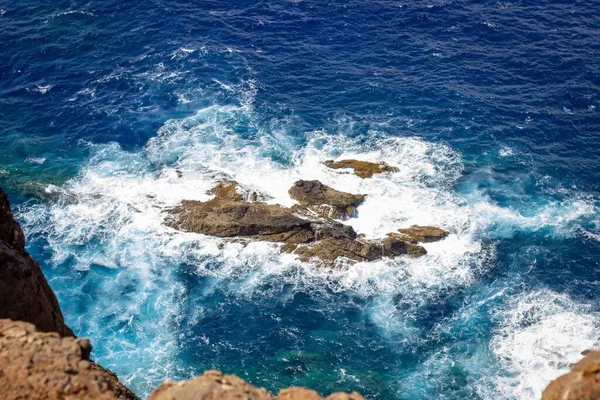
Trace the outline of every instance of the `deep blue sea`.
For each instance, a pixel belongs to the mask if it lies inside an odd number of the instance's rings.
[[[600,2],[595,1],[323,0],[201,1],[167,0],[126,1],[0,0],[0,186],[7,190],[28,237],[28,250],[42,265],[69,324],[78,335],[92,338],[94,358],[113,371],[141,397],[167,379],[186,379],[207,369],[221,369],[275,392],[292,384],[312,387],[323,393],[356,390],[371,399],[537,399],[546,385],[581,357],[580,352],[600,345]],[[442,242],[427,244],[427,257],[364,263],[330,272],[279,253],[277,244],[256,242],[246,246],[196,234],[178,232],[162,224],[168,209],[187,199],[209,200],[208,189],[225,177],[269,195],[272,202],[291,205],[287,190],[296,179],[317,179],[340,190],[369,195],[351,223],[357,231],[374,238],[413,224],[439,225],[452,233]],[[321,162],[330,158],[384,161],[399,168],[399,172],[365,180],[325,168]]]

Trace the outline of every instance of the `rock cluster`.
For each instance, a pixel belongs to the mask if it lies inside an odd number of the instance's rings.
[[[375,174],[384,173],[399,172],[398,168],[389,165],[384,162],[376,163],[350,159],[337,161],[327,160],[324,164],[328,167],[334,169],[352,169],[356,175],[362,178],[371,178]]]
[[[252,386],[237,376],[224,374],[219,371],[206,371],[203,375],[192,379],[176,383],[171,381],[166,382],[153,391],[147,400],[186,400],[199,399],[222,400],[235,399],[258,400],[320,400],[324,399],[315,391],[303,388],[293,387],[281,390],[276,398],[264,389]],[[335,393],[325,398],[329,400],[365,400],[359,393]]]
[[[368,240],[360,237],[351,226],[343,224],[335,219],[346,219],[355,215],[357,207],[366,199],[364,195],[342,192],[327,186],[318,181],[309,181],[299,180],[289,190],[289,195],[299,203],[290,208],[258,201],[251,201],[257,194],[250,196],[234,181],[223,181],[210,191],[215,197],[208,201],[183,201],[181,205],[171,211],[172,218],[168,219],[167,224],[177,229],[219,237],[255,239],[283,243],[281,251],[296,254],[301,261],[314,260],[322,264],[331,265],[341,262],[351,262],[372,261],[387,257],[397,257],[403,255],[417,257],[426,254],[426,250],[416,243],[440,240],[447,236],[447,232],[439,228],[414,226],[399,233],[390,233],[384,239]]]
[[[573,365],[569,373],[561,376],[549,384],[542,394],[542,400],[596,400],[600,399],[600,351],[592,351],[586,355],[584,359]]]

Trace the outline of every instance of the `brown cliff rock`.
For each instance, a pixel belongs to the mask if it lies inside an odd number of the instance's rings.
[[[44,276],[39,266],[24,249],[24,237],[19,224],[13,219],[8,200],[6,195],[0,188],[0,318],[7,318],[31,322],[41,331],[54,331],[66,336],[73,336],[73,333],[65,323],[55,295]]]
[[[292,199],[297,200],[301,206],[303,206],[323,217],[339,219],[347,219],[354,216],[357,208],[364,200],[365,196],[342,192],[329,187],[316,180],[311,181],[299,180],[288,191]]]
[[[276,398],[264,389],[254,387],[235,375],[228,375],[218,371],[206,371],[203,375],[189,380],[178,382],[167,381],[152,392],[148,400],[236,400],[242,399],[249,400],[322,400],[323,398],[314,390],[293,387],[282,390]],[[350,394],[342,393],[335,393],[326,398],[330,400],[365,400],[360,394],[355,392]]]
[[[570,372],[561,376],[549,384],[544,391],[542,395],[542,400],[596,400],[600,399],[600,351],[594,351],[587,354],[587,356],[577,363],[573,365]]]
[[[32,324],[24,322],[0,319],[0,392],[5,400],[20,399],[89,399],[93,400],[138,399],[135,395],[118,382],[115,375],[89,360],[91,345],[87,339],[77,339],[73,337],[62,337],[56,332],[38,332]]]
[[[350,159],[337,161],[327,160],[324,164],[328,167],[334,169],[354,169],[354,174],[362,178],[371,178],[375,174],[390,172],[399,172],[398,168],[389,165],[384,162],[377,163]]]

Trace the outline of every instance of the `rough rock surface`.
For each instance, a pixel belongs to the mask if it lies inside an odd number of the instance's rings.
[[[261,202],[255,202],[245,201],[244,196],[237,192],[237,183],[229,181],[218,183],[218,185],[210,191],[215,194],[215,198],[206,202],[196,201],[183,201],[181,206],[175,208],[172,212],[176,219],[168,223],[177,229],[220,237],[249,237],[268,241],[301,243],[313,240],[314,236],[311,226],[311,221],[297,217],[290,209],[277,205],[272,205]]]
[[[596,400],[600,399],[600,351],[594,351],[587,354],[585,358],[573,365],[570,372],[561,376],[549,384],[544,391],[542,395],[542,400]]]
[[[347,219],[354,216],[357,208],[364,200],[365,196],[342,192],[329,187],[316,180],[309,181],[303,180],[299,180],[290,188],[288,192],[293,199],[298,201],[300,205],[305,207],[319,215],[325,217],[339,219]]]
[[[407,255],[411,257],[418,257],[426,254],[426,250],[422,247],[405,241],[393,236],[389,236],[381,240],[350,239],[348,238],[327,238],[308,245],[301,245],[296,248],[294,253],[299,255],[300,261],[307,261],[316,258],[328,264],[333,264],[339,257],[354,261],[374,261],[386,257],[394,258],[403,255]]]
[[[217,371],[206,371],[203,375],[186,381],[178,382],[167,381],[152,392],[148,400],[231,400],[236,399],[259,400],[272,400],[276,398],[264,389],[254,387],[235,375],[227,375]],[[320,400],[324,399],[316,392],[310,389],[290,387],[281,391],[276,399],[283,400]],[[327,397],[328,400],[365,400],[360,394],[354,392],[349,394],[345,393],[335,393]]]
[[[315,260],[325,264],[332,264],[339,258],[346,258],[352,262],[371,261],[387,257],[396,257],[401,255],[418,256],[427,254],[424,248],[408,241],[406,237],[399,234],[391,234],[380,240],[368,240],[360,239],[352,227],[343,224],[328,217],[332,213],[337,216],[354,214],[356,207],[363,201],[364,196],[341,192],[328,187],[317,181],[297,181],[289,191],[291,196],[300,202],[300,206],[290,208],[248,200],[259,196],[249,196],[241,194],[237,184],[231,181],[223,181],[210,191],[216,197],[206,202],[194,201],[183,201],[181,205],[172,210],[173,219],[166,222],[174,228],[219,237],[242,237],[284,243],[282,251],[297,254],[301,261]],[[317,214],[328,214],[326,217],[305,211],[307,207]]]
[[[331,160],[324,161],[326,166],[333,169],[354,169],[354,174],[362,178],[371,178],[375,174],[390,172],[399,172],[398,168],[389,165],[383,162],[377,163],[349,159],[337,161]]]
[[[57,332],[38,332],[32,324],[20,321],[0,319],[0,391],[3,399],[99,399],[103,400],[124,399],[138,399],[135,395],[120,383],[115,375],[89,360],[91,346],[88,340],[71,337],[61,337]]]
[[[31,322],[41,331],[54,331],[66,336],[73,336],[73,333],[65,323],[55,295],[44,276],[39,266],[24,249],[24,237],[19,224],[14,221],[6,194],[0,188],[0,318],[7,318]]]
[[[20,252],[24,252],[25,242],[24,235],[18,222],[14,220],[6,193],[0,189],[0,241],[4,242],[9,246]]]
[[[435,242],[441,240],[447,236],[448,236],[448,232],[438,227],[424,226],[413,225],[409,228],[403,229],[399,229],[399,232],[407,236],[417,242],[426,243]]]

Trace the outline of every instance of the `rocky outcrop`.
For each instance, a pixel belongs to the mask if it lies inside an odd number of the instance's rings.
[[[293,387],[282,390],[276,398],[264,389],[252,386],[237,376],[224,374],[218,371],[206,371],[203,375],[192,379],[176,383],[171,381],[166,382],[153,391],[147,400],[231,400],[236,399],[259,400],[322,400],[323,398],[314,390]],[[328,400],[365,400],[359,393],[335,393],[327,397]]]
[[[50,287],[39,266],[24,249],[25,240],[19,224],[13,218],[6,194],[0,188],[0,318],[7,318],[34,323],[38,330],[46,332],[54,331],[64,336],[73,336],[73,333],[65,323],[55,295]]]
[[[364,200],[364,196],[341,192],[327,186],[318,181],[297,181],[289,191],[291,197],[297,200],[300,204],[291,208],[250,200],[261,196],[257,193],[250,196],[241,189],[237,183],[230,181],[223,181],[209,192],[216,196],[211,200],[205,202],[195,201],[183,201],[181,205],[173,209],[167,223],[174,228],[213,236],[230,238],[241,237],[283,243],[281,251],[296,254],[301,261],[314,261],[318,263],[330,265],[341,259],[351,262],[372,261],[387,257],[397,257],[403,255],[417,257],[426,254],[426,250],[406,235],[392,233],[380,240],[367,240],[359,237],[352,227],[330,218],[334,216],[343,217],[354,215],[356,208]]]
[[[352,169],[356,175],[362,178],[371,178],[374,174],[398,172],[398,168],[389,165],[384,162],[376,163],[351,159],[336,161],[328,159],[324,164],[328,167],[334,169]]]
[[[563,375],[550,383],[544,391],[542,395],[542,400],[596,400],[600,399],[600,351],[594,351],[587,354],[585,358],[573,365],[569,373]]]
[[[298,201],[300,205],[310,210],[323,217],[346,220],[354,216],[357,208],[364,200],[365,195],[357,195],[339,191],[329,187],[316,180],[309,181],[299,180],[288,191],[292,199]]]
[[[215,198],[206,202],[194,201],[183,201],[181,205],[173,210],[174,220],[169,221],[169,225],[178,229],[219,237],[246,237],[269,241],[295,243],[307,242],[314,240],[314,234],[311,227],[311,221],[296,216],[291,209],[276,205],[272,205],[261,202],[246,201],[243,195],[239,193],[235,182],[226,181],[221,183],[211,190]]]
[[[403,229],[399,229],[399,232],[404,235],[416,242],[427,243],[439,241],[443,239],[448,236],[448,232],[438,227],[424,226],[413,225],[409,228]]]
[[[38,332],[33,324],[0,318],[0,391],[3,399],[88,399],[95,400],[138,399],[135,395],[120,383],[114,374],[97,365],[89,359],[91,348],[90,342],[86,339],[79,339],[72,337],[61,337],[57,332]]]
[[[342,258],[352,261],[360,262],[365,261],[373,261],[381,259],[385,257],[393,258],[403,255],[407,255],[411,257],[418,257],[426,254],[426,250],[422,247],[405,241],[393,236],[389,236],[381,240],[350,239],[348,238],[327,238],[308,245],[299,245],[294,249],[294,253],[299,255],[300,261],[309,261],[313,259],[320,260],[327,264],[334,264],[338,258]]]

